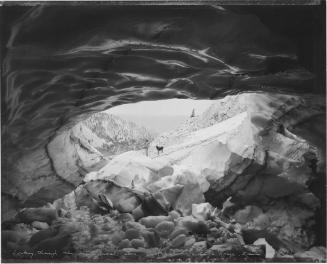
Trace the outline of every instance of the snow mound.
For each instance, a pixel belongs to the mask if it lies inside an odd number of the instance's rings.
[[[113,159],[105,166],[97,172],[89,173],[84,179],[85,183],[86,182],[93,180],[105,179],[114,181],[123,186],[132,187],[136,187],[142,189],[152,182],[155,181],[168,174],[173,174],[173,168],[166,162],[162,161],[156,161],[149,158],[145,156],[142,152],[138,151],[130,151],[117,156]]]

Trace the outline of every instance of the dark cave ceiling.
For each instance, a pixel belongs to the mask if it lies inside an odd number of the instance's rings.
[[[24,153],[45,145],[57,129],[73,123],[91,113],[104,110],[115,105],[146,100],[153,100],[169,98],[206,98],[213,99],[245,91],[263,91],[301,94],[306,93],[325,94],[324,75],[324,45],[324,10],[323,6],[273,7],[232,7],[220,8],[209,6],[110,6],[106,5],[90,6],[49,6],[39,5],[34,7],[14,6],[3,6],[2,11],[3,36],[2,41],[2,126],[3,148],[9,160],[14,160]]]

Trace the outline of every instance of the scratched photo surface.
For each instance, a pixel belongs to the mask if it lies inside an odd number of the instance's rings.
[[[290,1],[279,1],[272,5],[255,5],[248,1],[243,5],[221,0],[216,2],[66,2],[4,2],[0,8],[1,75],[1,257],[3,262],[315,262],[326,262],[326,7],[324,1],[298,1],[298,5],[287,5]]]

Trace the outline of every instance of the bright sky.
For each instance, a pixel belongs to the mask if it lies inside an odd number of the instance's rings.
[[[212,100],[203,100],[181,99],[170,99],[168,100],[148,101],[144,101],[136,103],[130,104],[126,104],[111,108],[106,111],[113,114],[148,116],[187,116],[191,115],[192,109],[194,108],[197,115],[202,113],[205,110],[212,104]]]
[[[168,99],[170,100],[147,101],[137,102],[139,103],[126,104],[114,107],[105,112],[116,115],[145,127],[154,132],[159,133],[165,132],[173,129],[179,126],[185,119],[190,117],[193,109],[195,109],[195,115],[200,115],[214,102],[209,100],[176,99]]]

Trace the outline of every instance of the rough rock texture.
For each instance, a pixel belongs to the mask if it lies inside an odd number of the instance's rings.
[[[17,160],[16,162],[13,162],[14,166],[2,171],[2,193],[6,194],[11,195],[20,199],[20,200],[24,200],[37,191],[44,187],[54,184],[59,184],[61,181],[57,178],[55,173],[52,169],[51,162],[48,156],[45,148],[41,148],[37,150],[32,152],[31,152]]]
[[[317,262],[326,262],[326,260],[327,252],[325,247],[312,247],[312,248],[304,252],[299,252],[294,255],[295,259],[300,261]]]
[[[192,207],[192,216],[201,220],[206,220],[208,219],[210,215],[213,210],[213,207],[208,203],[203,203],[201,204],[193,204]]]
[[[134,209],[140,205],[140,201],[135,193],[131,189],[117,185],[114,182],[108,181],[97,180],[86,183],[79,186],[72,192],[66,195],[62,198],[55,201],[53,206],[56,208],[62,208],[66,210],[73,210],[78,209],[84,206],[88,207],[91,212],[101,212],[101,207],[103,211],[108,211],[114,208],[118,210],[123,213],[131,213]],[[109,200],[110,205],[100,197],[100,193],[108,202]]]
[[[269,244],[264,238],[260,238],[253,243],[255,245],[265,245],[266,251],[265,257],[270,259],[274,257],[275,255],[275,251],[271,245],[269,245]]]
[[[69,130],[55,137],[47,146],[49,155],[53,163],[54,168],[57,174],[61,177],[68,181],[77,186],[80,182],[81,183],[84,176],[88,171],[87,169],[105,159],[104,156],[85,140],[82,139],[76,135],[76,130],[78,130],[79,126],[75,126],[72,130]]]
[[[151,216],[143,218],[137,223],[130,215],[113,210],[104,214],[97,214],[88,206],[82,206],[78,209],[68,209],[69,215],[60,217],[50,223],[47,229],[41,231],[33,228],[35,220],[39,219],[39,215],[33,212],[38,211],[48,212],[54,208],[35,208],[29,215],[30,224],[17,223],[13,226],[7,226],[2,235],[4,253],[3,254],[4,259],[12,259],[23,261],[28,259],[35,261],[42,260],[63,261],[104,261],[109,262],[113,260],[132,262],[136,260],[145,262],[164,261],[174,261],[225,260],[231,260],[235,258],[263,260],[264,256],[264,246],[240,245],[238,241],[238,236],[233,230],[229,230],[221,225],[229,225],[224,223],[216,216],[207,221],[199,221],[191,216],[183,217],[179,216],[174,220],[167,216]],[[220,232],[218,240],[212,240],[209,229],[203,229],[209,225]],[[21,250],[26,253],[20,255]]]

